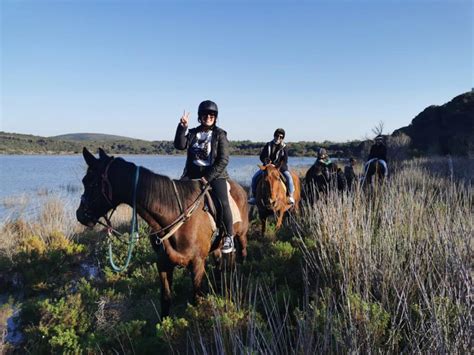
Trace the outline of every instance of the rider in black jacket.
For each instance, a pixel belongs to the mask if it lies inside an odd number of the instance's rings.
[[[387,149],[384,143],[384,139],[382,135],[377,135],[375,138],[375,142],[371,147],[368,158],[367,162],[365,164],[364,168],[364,172],[366,172],[369,165],[373,160],[380,160],[383,165],[384,165],[385,169],[385,176],[389,175],[388,174],[387,159]]]
[[[187,149],[187,158],[185,167],[182,178],[187,179],[200,179],[203,184],[210,184],[214,194],[221,203],[223,222],[226,232],[222,249],[222,253],[231,253],[234,249],[233,234],[233,224],[232,215],[228,199],[227,184],[228,174],[226,168],[229,161],[229,145],[226,131],[216,126],[218,111],[217,104],[207,99],[199,104],[198,113],[198,118],[199,126],[192,129],[186,134],[188,126],[189,113],[184,112],[176,131],[174,142],[175,148],[182,150]]]
[[[291,174],[288,169],[288,149],[286,145],[283,141],[285,137],[285,131],[281,128],[277,128],[274,133],[274,139],[266,144],[262,150],[260,156],[260,160],[264,165],[271,164],[275,165],[285,177],[289,194],[288,200],[290,204],[296,203],[293,196],[294,192],[294,183]],[[255,195],[258,181],[263,173],[263,171],[259,169],[252,178],[251,188],[253,196],[247,201],[252,205],[256,204]]]
[[[384,144],[382,135],[378,135],[375,139],[375,144],[372,145],[369,153],[368,160],[375,159],[373,158],[384,160],[387,164],[387,149],[385,145]]]

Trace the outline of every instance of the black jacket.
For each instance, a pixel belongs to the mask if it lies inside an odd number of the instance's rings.
[[[266,144],[262,150],[260,155],[260,159],[263,164],[267,164],[270,162],[280,169],[283,172],[288,170],[288,151],[287,147],[284,143],[277,146],[272,140]]]
[[[190,147],[192,147],[196,139],[196,134],[200,131],[200,127],[193,128],[186,134],[187,128],[179,124],[177,128],[174,143],[174,148],[181,150],[187,149],[187,158],[185,167],[183,173],[183,177],[188,177],[197,178],[196,173],[192,173],[202,168],[202,171],[199,177],[204,177],[209,182],[217,178],[229,178],[226,168],[229,161],[229,144],[226,131],[216,126],[213,129],[213,133],[211,145],[211,165],[207,167],[201,168],[194,165]]]
[[[374,158],[381,159],[388,163],[387,158],[387,151],[386,146],[382,144],[378,145],[377,144],[373,144],[371,147],[368,159],[369,160]]]

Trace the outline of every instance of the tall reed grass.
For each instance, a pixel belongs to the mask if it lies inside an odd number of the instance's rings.
[[[212,326],[205,328],[195,318],[187,328],[186,348],[178,347],[179,351],[195,353],[292,353],[296,354],[365,352],[423,352],[462,353],[470,351],[472,322],[472,274],[473,201],[472,186],[470,180],[456,181],[450,172],[439,168],[447,163],[435,161],[433,167],[424,159],[402,165],[385,185],[376,187],[370,194],[361,190],[342,196],[334,192],[313,206],[305,205],[302,214],[292,221],[293,239],[303,255],[300,270],[288,269],[289,277],[302,279],[303,291],[296,307],[291,307],[289,298],[282,302],[277,299],[278,290],[265,283],[256,282],[242,294],[243,286],[238,274],[232,279],[234,292],[227,298],[228,302],[238,309],[246,310],[245,324],[223,327],[227,306],[221,306],[211,298]]]

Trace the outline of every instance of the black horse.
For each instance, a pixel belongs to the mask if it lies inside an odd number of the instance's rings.
[[[203,194],[199,181],[181,181],[173,180],[166,176],[156,174],[147,169],[121,159],[109,156],[100,148],[98,160],[85,147],[82,154],[89,168],[83,180],[84,190],[76,215],[79,222],[89,227],[93,226],[111,210],[122,203],[136,206],[137,213],[146,221],[153,231],[148,237],[158,257],[158,266],[162,288],[161,297],[162,316],[167,316],[170,310],[173,273],[175,266],[179,265],[187,268],[191,271],[195,298],[201,294],[201,285],[205,270],[205,261],[208,254],[212,252],[218,257],[220,253],[219,245],[211,242],[213,231],[213,224],[204,207]],[[246,256],[248,220],[247,194],[239,184],[229,180],[231,194],[239,209],[241,221],[234,223],[235,238],[240,246],[241,258]],[[180,216],[185,216],[184,222],[175,230]],[[194,213],[189,213],[191,205]],[[170,238],[164,237],[170,234]]]
[[[347,189],[347,182],[344,174],[341,168],[340,169],[336,163],[333,163],[326,165],[315,162],[306,173],[305,178],[305,196],[309,203],[312,204],[330,191],[336,189],[341,192]]]
[[[365,168],[365,172],[362,181],[362,186],[371,186],[374,182],[378,183],[382,183],[384,181],[386,172],[384,164],[378,159],[373,158],[368,164]]]

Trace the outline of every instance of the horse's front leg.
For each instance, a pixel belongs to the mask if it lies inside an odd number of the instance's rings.
[[[286,210],[282,209],[277,212],[277,219],[276,230],[280,229],[282,225],[285,212],[285,211]]]
[[[174,267],[168,260],[168,262],[164,261],[158,263],[158,267],[161,284],[161,312],[162,318],[169,316],[170,312],[171,303],[172,297],[172,287]]]
[[[261,221],[261,236],[263,237],[265,236],[266,228],[266,218],[265,216],[261,217],[263,216],[260,217]]]

